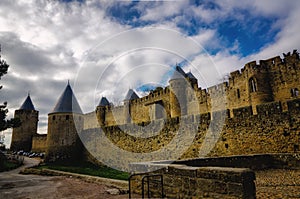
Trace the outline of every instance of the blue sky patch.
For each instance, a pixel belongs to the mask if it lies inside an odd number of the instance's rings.
[[[279,30],[280,29],[273,29],[273,25],[276,20],[277,19],[273,19],[254,17],[248,14],[243,17],[245,21],[238,21],[234,19],[227,19],[220,23],[216,25],[217,30],[220,37],[225,45],[224,47],[230,48],[234,46],[235,43],[238,43],[238,48],[240,49],[235,49],[237,53],[241,54],[244,56],[258,52],[262,47],[270,43],[274,42],[275,37]]]

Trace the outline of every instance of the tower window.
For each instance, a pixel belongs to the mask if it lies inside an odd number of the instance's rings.
[[[250,78],[249,82],[250,92],[256,92],[257,90],[257,86],[255,81],[254,78]]]
[[[54,116],[51,118],[54,120],[57,118]]]
[[[66,120],[69,120],[69,115],[66,115]]]
[[[299,95],[299,90],[296,88],[292,88],[291,91],[291,96],[294,97],[298,97]]]
[[[237,97],[240,98],[240,91],[241,90],[237,89]]]

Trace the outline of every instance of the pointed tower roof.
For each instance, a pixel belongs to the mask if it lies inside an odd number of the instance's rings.
[[[56,104],[51,113],[67,113],[71,112],[74,113],[78,113],[82,114],[82,111],[78,102],[73,92],[71,87],[68,81],[68,85],[67,86],[58,100]]]
[[[124,100],[128,100],[139,99],[139,96],[131,89],[129,89],[126,95]]]
[[[188,78],[192,79],[196,79],[196,77],[190,72],[188,72],[187,75]]]
[[[100,101],[98,106],[105,106],[109,105],[109,102],[106,97],[102,97]]]
[[[19,110],[35,110],[35,109],[29,94],[28,94],[27,98],[25,100]]]
[[[186,76],[186,74],[181,67],[177,65],[173,74],[171,78],[171,80],[175,79],[179,79],[187,77]]]

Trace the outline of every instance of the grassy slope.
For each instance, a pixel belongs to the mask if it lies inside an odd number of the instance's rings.
[[[79,163],[81,164],[72,165],[58,164],[54,164],[42,165],[35,168],[41,169],[44,168],[50,169],[63,171],[75,173],[84,174],[93,176],[97,176],[107,178],[123,180],[128,180],[129,176],[129,173],[124,172],[113,169],[108,167],[102,166],[97,166],[87,163]]]

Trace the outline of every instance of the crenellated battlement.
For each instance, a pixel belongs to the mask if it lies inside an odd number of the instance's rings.
[[[129,107],[124,107],[123,105],[114,107],[109,106],[105,107],[106,114],[105,125],[114,125],[113,119],[112,110],[119,113],[118,121],[124,124],[128,122],[128,117],[132,118],[131,122],[141,123],[164,117],[169,118],[193,114],[201,114],[203,113],[221,111],[225,109],[229,109],[229,117],[244,116],[261,113],[261,109],[265,104],[269,104],[273,102],[278,102],[282,104],[280,109],[284,112],[288,110],[286,101],[298,98],[298,94],[300,87],[300,61],[298,52],[294,49],[293,53],[284,54],[283,59],[278,56],[257,62],[253,61],[246,63],[242,69],[231,72],[227,81],[221,83],[204,89],[198,86],[197,81],[191,72],[185,73],[178,65],[173,76],[175,79],[170,79],[170,84],[164,88],[159,87],[154,90],[150,91],[148,95],[142,97],[129,100]],[[183,102],[187,106],[183,109],[179,107]],[[183,74],[179,79],[178,74]],[[125,112],[127,112],[127,116],[124,116]]]
[[[236,70],[236,71],[230,73],[229,80],[233,80],[240,77],[242,74],[240,70]]]

